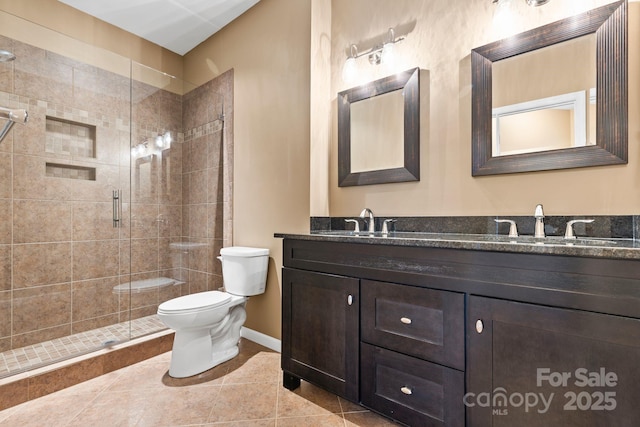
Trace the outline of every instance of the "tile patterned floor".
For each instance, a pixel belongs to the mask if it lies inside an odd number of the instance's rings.
[[[165,329],[165,325],[158,319],[157,315],[152,315],[127,322],[120,323],[68,336],[0,353],[0,378],[71,357],[84,354],[100,348],[107,342],[118,342],[127,341],[129,337],[139,337]]]
[[[200,375],[185,379],[174,379],[168,376],[170,352],[60,391],[0,412],[0,426],[47,426],[84,427],[147,426],[151,427],[176,426],[263,427],[316,427],[395,426],[389,420],[303,381],[300,388],[292,392],[281,386],[280,354],[243,339],[239,356]]]

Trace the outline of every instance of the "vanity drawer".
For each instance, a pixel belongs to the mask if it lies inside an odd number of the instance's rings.
[[[465,411],[463,402],[464,386],[464,373],[460,371],[377,347],[361,342],[361,400],[362,404],[385,415],[411,426],[429,427],[434,426],[464,426]]]
[[[375,345],[452,367],[464,371],[464,294],[368,280],[361,280],[361,340]]]

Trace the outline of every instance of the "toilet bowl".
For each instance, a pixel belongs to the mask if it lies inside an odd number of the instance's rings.
[[[171,377],[182,378],[196,375],[235,357],[238,353],[238,342],[240,338],[240,330],[246,319],[245,304],[249,296],[261,294],[265,291],[269,249],[241,247],[228,247],[221,249],[219,258],[222,263],[224,291],[207,291],[174,298],[159,305],[158,317],[165,325],[175,331],[169,374]]]

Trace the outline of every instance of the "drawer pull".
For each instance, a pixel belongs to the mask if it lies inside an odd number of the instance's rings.
[[[407,324],[407,325],[412,323],[412,320],[411,319],[406,317],[402,317],[400,320],[403,324]]]
[[[405,394],[406,395],[411,395],[412,393],[412,392],[411,388],[407,387],[408,386],[404,386],[400,388],[401,392]]]
[[[484,329],[484,325],[482,320],[478,319],[480,320],[477,320],[475,326],[477,333],[482,333]]]
[[[347,299],[347,303],[350,307],[353,303],[353,297],[352,295],[348,295]]]

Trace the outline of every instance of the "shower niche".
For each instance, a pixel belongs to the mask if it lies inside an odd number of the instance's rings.
[[[45,153],[62,156],[71,159],[96,159],[96,126],[58,118],[46,116],[46,125]],[[96,181],[96,168],[82,165],[71,164],[67,164],[60,162],[46,162],[46,177],[73,179]]]

